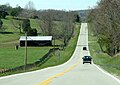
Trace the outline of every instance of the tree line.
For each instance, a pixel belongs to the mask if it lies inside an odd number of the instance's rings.
[[[1,19],[6,19],[6,15],[7,16],[12,16],[12,18],[11,22],[14,27],[19,30],[20,33],[24,33],[27,32],[27,34],[31,36],[35,36],[39,34],[37,34],[37,29],[40,29],[41,31],[41,35],[48,36],[53,36],[55,40],[56,39],[59,39],[63,41],[65,46],[66,44],[67,46],[67,43],[71,37],[72,37],[74,32],[74,28],[75,22],[80,22],[80,18],[79,13],[78,11],[72,11],[56,10],[35,10],[33,2],[32,3],[31,1],[26,4],[25,8],[20,8],[22,7],[18,6],[14,8],[12,8],[9,4],[5,5],[0,5],[0,30],[2,27],[3,23]],[[31,28],[30,19],[34,19],[36,22],[37,23],[39,24],[39,28]],[[5,17],[1,17],[4,15]]]
[[[87,20],[92,24],[93,32],[94,30],[94,35],[98,37],[98,42],[100,46],[102,51],[107,53],[112,56],[119,52],[120,52],[120,1],[118,0],[99,0],[101,1],[97,4],[99,5],[97,6],[93,9],[91,11],[89,15],[89,19]]]

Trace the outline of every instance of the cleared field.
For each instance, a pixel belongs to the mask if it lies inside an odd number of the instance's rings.
[[[19,40],[20,36],[24,35],[25,34],[20,34],[18,29],[14,28],[15,27],[11,24],[10,20],[12,19],[9,16],[7,19],[3,20],[5,28],[6,27],[8,28],[4,30],[6,32],[2,33],[1,31],[0,36],[0,69],[6,69],[13,68],[19,66],[24,65],[25,53],[25,48],[20,46],[18,50],[15,50],[15,45],[18,44],[19,44]],[[66,49],[62,51],[56,51],[54,55],[53,53],[50,58],[45,62],[41,65],[35,68],[31,69],[32,70],[46,68],[46,67],[58,65],[64,63],[70,58],[73,53],[76,46],[78,36],[80,28],[80,24],[77,24],[76,22],[75,27],[74,36],[71,38],[69,42],[67,47],[65,47]],[[28,63],[31,64],[29,63],[34,63],[36,61],[44,55],[50,50],[48,49],[54,48],[52,47],[28,47]],[[39,29],[39,26],[37,22],[35,22],[37,21],[33,19],[29,20],[31,21],[31,27],[34,28]],[[3,76],[16,73],[23,72],[25,71],[19,71],[17,72],[12,72],[4,74],[1,74],[0,76]],[[63,41],[61,40],[55,40],[55,44],[58,45],[64,44],[63,43]],[[41,30],[38,30],[39,34]],[[59,25],[59,22],[56,23]],[[54,41],[53,42],[54,44]]]
[[[3,23],[3,25],[5,28],[4,30],[0,30],[0,69],[4,69],[13,68],[19,66],[24,65],[24,61],[25,51],[24,47],[21,47],[17,50],[15,50],[15,47],[18,43],[19,45],[19,40],[20,36],[22,36],[25,34],[20,34],[18,29],[14,27],[13,23],[12,23],[13,21],[15,25],[18,26],[18,20],[15,20],[13,19],[9,16],[8,15],[6,19],[2,19]],[[36,47],[38,48],[33,47],[29,47],[28,50],[28,63],[32,63],[39,59],[40,58],[48,52],[51,47]],[[34,19],[31,19],[31,27],[39,29],[38,28],[39,26],[38,25]]]
[[[10,47],[8,48],[0,48],[0,69],[5,69],[12,68],[22,65],[24,65],[25,49],[24,48],[20,48],[17,50],[16,51],[14,47]],[[49,48],[48,47],[44,47],[40,48],[39,46],[39,48],[29,47],[28,50],[28,63],[32,63],[39,59],[40,58],[49,51]]]
[[[16,41],[19,41],[20,35],[16,33],[14,34],[0,34],[0,44],[3,43]]]

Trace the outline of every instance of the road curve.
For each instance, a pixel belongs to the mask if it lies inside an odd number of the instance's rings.
[[[76,48],[70,60],[67,62],[61,65],[53,67],[51,67],[44,69],[32,72],[25,73],[12,75],[11,76],[1,77],[0,78],[0,85],[120,85],[120,80],[114,77],[108,73],[107,73],[99,68],[99,67],[94,64],[82,64],[82,57],[85,55],[90,55],[89,52],[89,50],[85,51],[82,50],[82,49],[85,45],[88,49],[88,32],[87,23],[82,23],[81,26],[80,34],[78,40]]]

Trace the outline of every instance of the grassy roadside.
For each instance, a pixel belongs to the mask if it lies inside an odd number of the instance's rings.
[[[97,39],[94,35],[93,37],[93,34],[91,30],[91,26],[92,25],[88,24],[89,32],[89,46],[90,52],[93,58],[93,62],[98,65],[100,66],[107,71],[116,76],[119,76],[120,78],[120,55],[119,55],[115,57],[114,56],[112,57],[108,55],[107,54],[102,52],[100,48],[98,42],[97,44]]]
[[[1,48],[0,51],[0,69],[8,69],[13,68],[24,65],[24,60],[25,62],[24,58],[25,60],[25,48],[23,47],[21,47],[17,50],[15,50],[15,48],[10,47],[8,48]],[[28,47],[28,54],[26,55],[28,55],[27,59],[28,57],[27,62],[29,64],[35,62],[47,53],[51,47],[36,47],[38,48],[34,47]],[[20,70],[22,71],[9,72],[1,74],[0,75],[0,76],[4,76],[18,73],[24,72],[24,70]]]
[[[78,24],[76,24],[75,31],[74,30],[74,35],[69,42],[68,45],[64,51],[56,51],[55,54],[51,55],[51,58],[49,60],[39,67],[36,69],[40,69],[48,67],[53,66],[59,65],[64,63],[70,59],[75,49],[77,42],[78,37],[79,35],[80,29],[80,25]]]
[[[4,48],[0,49],[0,68],[2,69],[6,69],[13,68],[19,66],[24,65],[25,50],[24,48],[19,48],[18,50],[14,50],[16,49],[14,48],[10,47],[12,48]],[[28,63],[32,63],[39,59],[41,57],[48,52],[50,48],[46,47],[40,47],[42,48],[38,47],[40,48],[29,47],[28,50]]]
[[[69,60],[74,51],[74,50],[76,46],[77,41],[80,29],[80,25],[78,24],[76,24],[74,35],[69,42],[68,45],[64,51],[59,51],[55,52],[55,56],[53,53],[51,56],[47,61],[48,62],[46,62],[40,66],[32,69],[31,70],[27,70],[30,71],[36,70],[38,69],[42,69],[47,67],[54,66],[64,63]],[[14,45],[12,47],[10,43],[10,47],[7,43],[8,48],[4,47],[1,46],[0,49],[0,68],[10,68],[22,65],[24,64],[24,50],[25,52],[24,48],[19,48],[19,50],[15,50]],[[34,48],[35,47],[31,48],[32,47],[28,48],[28,63],[31,63],[35,61],[41,57],[39,56],[42,56],[47,53],[50,48],[46,47],[42,47]],[[9,72],[4,74],[0,74],[0,76],[4,76],[23,72],[25,71],[17,71],[15,72]],[[58,43],[58,42],[60,43],[59,41],[55,41]],[[8,56],[9,55],[11,56]]]
[[[12,18],[13,17],[9,16],[8,15],[6,19],[2,19],[4,28],[5,28],[4,30],[0,30],[0,70],[1,70],[17,67],[23,65],[24,65],[25,50],[24,47],[21,47],[17,50],[15,50],[15,45],[18,44],[19,44],[19,40],[20,36],[24,36],[24,34],[20,34],[18,29],[16,28],[15,27],[12,22],[14,22],[14,23],[17,27],[19,23],[18,22],[20,21],[12,19]],[[50,59],[46,60],[48,61],[46,62],[42,65],[36,68],[30,69],[33,70],[45,68],[51,66],[53,66],[64,63],[65,62],[69,59],[74,51],[75,47],[76,47],[77,39],[79,33],[80,25],[76,23],[75,26],[76,24],[74,35],[69,42],[68,45],[64,51],[59,51],[55,52],[55,56],[53,53],[50,58]],[[49,50],[50,49],[54,47],[29,47],[28,50],[28,64],[35,62],[37,60],[47,53]],[[39,25],[35,19],[30,19],[31,26],[32,28],[36,28],[38,31],[38,33],[41,33],[41,31],[39,27]],[[6,73],[1,75],[0,73],[0,76],[3,76],[11,74],[23,72],[24,71],[19,71],[17,72],[12,72]],[[55,40],[56,45],[63,44],[63,42],[59,40]],[[58,22],[57,22],[58,24],[60,23]]]

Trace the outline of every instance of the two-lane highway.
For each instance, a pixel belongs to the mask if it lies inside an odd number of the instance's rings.
[[[5,77],[1,77],[0,80],[0,85],[120,85],[120,80],[116,78],[105,72],[96,66],[97,65],[86,63],[88,64],[82,64],[82,57],[85,55],[90,55],[89,52],[89,50],[85,51],[84,52],[83,48],[85,45],[88,49],[88,32],[87,23],[82,23],[81,26],[80,34],[78,40],[76,48],[73,55],[69,61],[64,64],[57,66],[44,69],[32,72],[19,74],[14,75]]]

